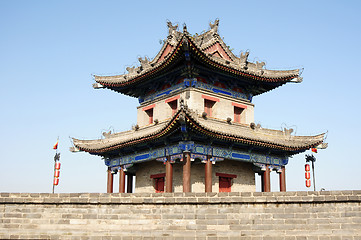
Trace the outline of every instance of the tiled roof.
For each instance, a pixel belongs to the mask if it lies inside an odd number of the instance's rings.
[[[228,123],[224,121],[213,119],[206,119],[191,110],[185,109],[180,109],[174,117],[167,121],[155,124],[135,130],[111,134],[104,139],[92,140],[85,140],[73,139],[74,146],[80,150],[95,154],[101,155],[127,147],[133,146],[151,141],[155,141],[161,137],[171,135],[173,131],[177,130],[182,123],[186,124],[187,128],[200,134],[209,136],[227,142],[234,142],[262,148],[274,149],[294,153],[301,152],[317,146],[323,143],[324,138],[324,134],[313,136],[292,136],[290,132],[277,130],[265,129],[258,126],[252,126],[241,124]]]
[[[209,67],[233,76],[245,78],[252,82],[262,82],[283,84],[292,80],[297,82],[302,81],[299,69],[289,70],[268,70],[264,68],[264,63],[254,63],[247,61],[249,52],[243,53],[238,57],[236,57],[218,34],[218,20],[214,24],[210,24],[212,29],[200,35],[191,36],[184,27],[183,32],[177,31],[177,27],[168,22],[169,31],[169,35],[162,48],[155,58],[150,61],[147,58],[143,59],[139,58],[140,66],[138,67],[127,68],[128,73],[120,75],[110,76],[94,76],[96,82],[102,86],[110,89],[126,87],[133,84],[144,81],[150,78],[161,74],[171,66],[181,59],[186,59],[184,51],[190,51],[192,57],[197,59]]]

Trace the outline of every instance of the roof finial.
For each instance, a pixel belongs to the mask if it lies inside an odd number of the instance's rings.
[[[216,19],[213,24],[210,22],[209,25],[211,27],[211,31],[215,32],[216,34],[218,31],[219,19]]]
[[[183,25],[183,32],[184,34],[188,34],[187,27],[185,23]]]
[[[169,21],[168,20],[167,24],[169,32],[169,35],[174,35],[174,34],[178,28],[178,24],[173,26],[171,22]]]

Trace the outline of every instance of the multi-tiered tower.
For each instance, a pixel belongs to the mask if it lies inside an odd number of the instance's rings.
[[[255,172],[261,175],[263,191],[270,191],[270,171],[276,170],[280,175],[280,191],[286,191],[285,174],[285,167],[290,156],[321,145],[324,139],[324,134],[313,136],[293,136],[291,128],[282,131],[266,129],[254,124],[254,106],[251,101],[253,97],[276,88],[288,82],[302,82],[299,69],[282,71],[266,70],[263,62],[252,63],[247,60],[248,52],[243,53],[237,58],[218,35],[218,19],[214,23],[210,25],[210,30],[200,35],[191,35],[183,27],[183,32],[177,31],[178,27],[168,23],[169,34],[161,50],[153,60],[139,58],[140,67],[127,68],[128,74],[113,76],[95,76],[94,88],[107,88],[139,99],[137,123],[132,130],[124,132],[104,134],[105,139],[91,140],[83,140],[73,139],[75,149],[102,156],[108,169],[108,185],[107,192],[113,192],[113,176],[119,172],[119,192],[190,192],[255,191]]]

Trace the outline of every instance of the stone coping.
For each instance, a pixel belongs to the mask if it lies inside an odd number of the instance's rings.
[[[220,193],[58,193],[54,194],[48,193],[0,193],[0,204],[81,204],[85,205],[102,204],[136,204],[140,205],[149,204],[235,204],[299,204],[333,202],[357,202],[361,203],[361,190],[349,190],[345,191],[319,191],[271,192],[242,192]]]

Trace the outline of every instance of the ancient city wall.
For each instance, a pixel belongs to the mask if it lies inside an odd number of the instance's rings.
[[[321,192],[305,192],[265,193],[253,192],[231,193],[173,193],[99,194],[95,193],[65,194],[7,193],[0,193],[0,239],[16,238],[29,239],[33,238],[40,239],[195,239],[335,239],[361,239],[361,191],[325,191]]]

